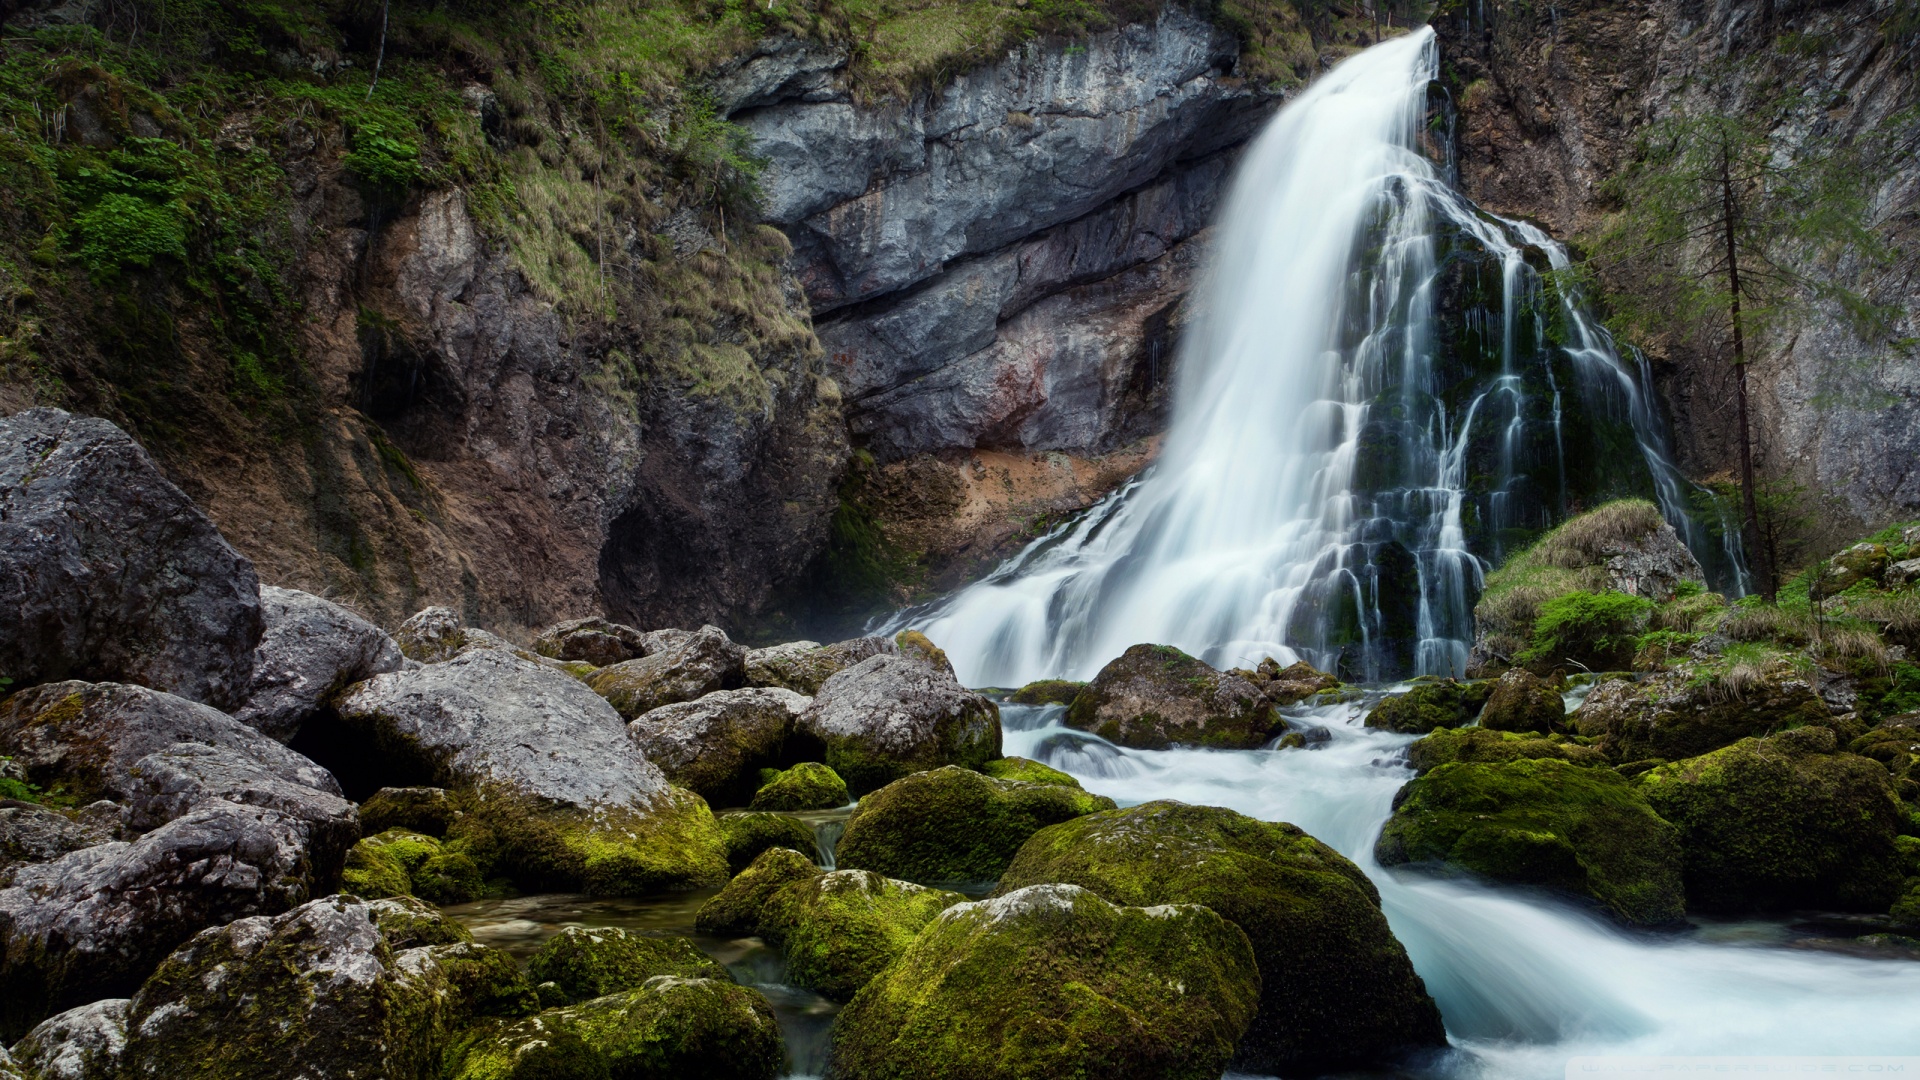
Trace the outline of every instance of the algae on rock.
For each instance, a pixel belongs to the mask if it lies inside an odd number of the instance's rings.
[[[1041,829],[1088,813],[1116,809],[1112,799],[1090,794],[1074,786],[997,779],[954,765],[911,775],[868,795],[854,812],[837,847],[836,862],[846,868],[872,870],[890,877],[922,883],[985,883],[997,880],[1029,837]]]

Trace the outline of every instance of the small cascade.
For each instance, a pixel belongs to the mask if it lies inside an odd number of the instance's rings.
[[[1349,58],[1284,109],[1247,151],[1225,205],[1213,265],[1195,295],[1197,314],[1181,345],[1172,422],[1159,463],[1084,515],[1037,541],[983,581],[933,606],[894,617],[938,639],[970,685],[1015,685],[1041,676],[1087,678],[1132,643],[1174,644],[1218,666],[1298,658],[1361,683],[1464,671],[1485,570],[1572,512],[1629,494],[1655,498],[1697,553],[1711,547],[1689,516],[1688,485],[1673,467],[1641,365],[1627,363],[1568,279],[1566,251],[1535,227],[1484,213],[1453,190],[1444,158],[1445,102],[1432,100],[1437,55],[1431,30],[1422,29]]]

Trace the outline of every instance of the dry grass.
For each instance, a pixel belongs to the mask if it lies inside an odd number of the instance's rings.
[[[1819,651],[1822,659],[1850,667],[1856,662],[1864,660],[1883,673],[1889,669],[1891,661],[1886,645],[1877,633],[1863,628],[1828,628],[1819,641]]]
[[[1848,612],[1852,616],[1881,626],[1886,632],[1909,637],[1920,631],[1920,593],[1907,592],[1891,595],[1875,595],[1849,599]]]
[[[1772,605],[1733,608],[1720,625],[1720,631],[1732,640],[1740,642],[1772,641],[1799,646],[1804,646],[1812,640],[1814,627],[1810,612]]]
[[[1542,603],[1574,591],[1600,592],[1610,584],[1604,562],[1608,556],[1632,546],[1665,523],[1655,506],[1645,500],[1619,500],[1569,520],[1514,557],[1490,576],[1474,615],[1488,633],[1528,640]]]
[[[1543,538],[1531,554],[1544,565],[1567,569],[1576,569],[1604,562],[1608,557],[1625,549],[1636,547],[1666,524],[1657,507],[1647,500],[1627,499],[1607,504],[1570,520]]]
[[[1766,670],[1762,666],[1742,661],[1733,665],[1716,676],[1705,689],[1705,696],[1712,702],[1743,702],[1747,693],[1763,685],[1767,680]]]

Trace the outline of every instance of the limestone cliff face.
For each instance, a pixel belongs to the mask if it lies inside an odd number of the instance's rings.
[[[1854,522],[1878,524],[1920,513],[1920,361],[1909,344],[1920,330],[1920,162],[1914,157],[1915,43],[1885,29],[1895,6],[1882,0],[1764,3],[1754,0],[1607,0],[1554,9],[1510,2],[1479,5],[1435,18],[1459,111],[1457,147],[1460,182],[1468,195],[1493,211],[1539,220],[1561,237],[1577,238],[1606,209],[1600,185],[1629,159],[1636,130],[1653,119],[1699,104],[1736,111],[1754,98],[1765,80],[1804,91],[1804,108],[1776,133],[1780,153],[1793,154],[1805,138],[1892,135],[1906,150],[1886,156],[1874,197],[1878,226],[1905,251],[1890,267],[1867,273],[1844,258],[1827,270],[1854,289],[1904,312],[1887,341],[1865,342],[1847,332],[1832,311],[1808,311],[1756,349],[1752,377],[1759,468],[1769,475],[1791,477],[1833,501],[1822,523],[1831,538],[1850,534]],[[1695,476],[1726,473],[1735,463],[1732,387],[1724,356],[1650,343],[1656,379],[1670,408],[1682,465]],[[1729,59],[1740,61],[1738,78],[1716,77],[1709,67]]]

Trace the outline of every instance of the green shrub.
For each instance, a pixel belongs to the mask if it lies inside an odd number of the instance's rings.
[[[1608,590],[1603,592],[1573,592],[1544,602],[1533,628],[1532,645],[1515,657],[1522,665],[1550,667],[1566,661],[1598,670],[1621,670],[1631,664],[1641,625],[1656,605],[1648,599]]]
[[[420,150],[416,144],[378,124],[364,124],[354,132],[351,151],[343,158],[343,164],[370,197],[386,202],[399,202],[421,175]]]
[[[138,196],[112,192],[73,218],[78,241],[78,257],[96,280],[105,281],[117,275],[125,267],[149,268],[155,258],[168,257],[185,261],[186,227],[182,214],[173,206],[159,205]]]

